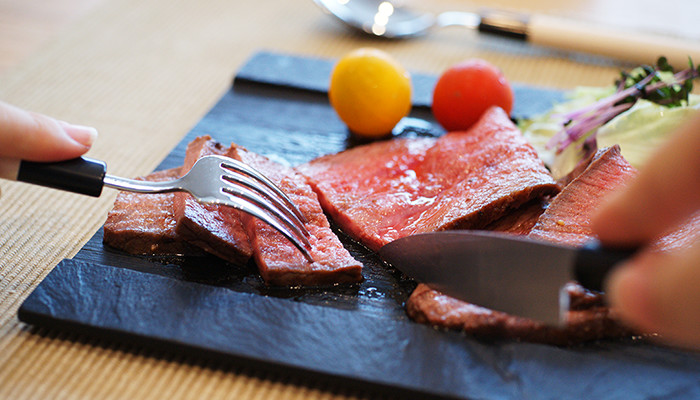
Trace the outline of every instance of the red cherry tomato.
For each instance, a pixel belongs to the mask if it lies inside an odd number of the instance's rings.
[[[484,60],[478,59],[470,59],[454,65],[446,70],[439,78],[433,92],[432,112],[435,118],[447,131],[465,130],[477,121],[485,111],[493,106],[499,106],[510,115],[513,103],[513,94],[512,89],[502,72],[496,67]]]

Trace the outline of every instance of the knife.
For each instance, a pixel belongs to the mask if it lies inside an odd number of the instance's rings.
[[[604,248],[595,240],[582,247],[567,246],[540,241],[525,237],[493,232],[456,230],[418,234],[398,239],[383,246],[378,253],[382,259],[414,279],[445,294],[473,304],[554,325],[563,325],[569,308],[569,296],[563,287],[573,279],[589,290],[602,291],[605,276],[619,263],[633,255],[633,250]]]

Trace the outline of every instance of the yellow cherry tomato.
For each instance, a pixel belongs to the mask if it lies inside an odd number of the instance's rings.
[[[411,85],[410,74],[395,60],[385,52],[374,48],[360,48],[349,53],[339,60],[332,71],[329,90],[330,103],[340,118],[354,134],[368,138],[375,138],[388,135],[397,123],[411,111]]]

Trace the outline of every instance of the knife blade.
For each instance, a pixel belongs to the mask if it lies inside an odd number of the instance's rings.
[[[493,232],[456,230],[418,234],[398,239],[383,246],[378,253],[382,259],[414,279],[450,296],[473,304],[554,325],[563,325],[569,306],[569,295],[564,289],[565,284],[573,280],[592,290],[601,291],[605,277],[619,263],[634,254],[633,249],[606,249],[594,241],[582,247],[567,246],[534,240],[526,237]]]

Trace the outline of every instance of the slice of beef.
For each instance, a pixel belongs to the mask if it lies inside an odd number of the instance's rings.
[[[306,219],[305,226],[311,235],[309,239],[312,245],[310,252],[314,262],[308,262],[301,252],[282,235],[261,220],[247,215],[242,217],[254,251],[254,257],[261,275],[267,284],[293,286],[303,285],[308,286],[358,282],[362,280],[362,264],[353,258],[333,232],[319,203],[318,198],[303,176],[292,169],[240,147],[233,145],[237,150],[230,154],[235,158],[244,162],[262,173],[278,186],[298,207]]]
[[[407,313],[414,321],[450,329],[460,330],[480,338],[492,340],[510,339],[564,346],[571,345],[602,338],[617,338],[630,335],[631,331],[618,323],[613,311],[607,307],[598,305],[579,310],[570,310],[567,315],[567,325],[563,328],[554,328],[535,321],[480,307],[476,305],[461,301],[431,289],[427,285],[419,284],[407,302]],[[577,288],[573,287],[569,290],[570,295],[576,295]]]
[[[514,234],[519,235],[524,235],[529,233],[538,220],[541,215],[547,208],[550,200],[549,198],[538,198],[524,205],[517,209],[512,211],[500,219],[495,221],[483,228],[484,230],[488,230]]]
[[[176,227],[176,233],[190,243],[229,262],[240,264],[247,262],[253,252],[246,233],[241,221],[241,212],[233,208],[225,206],[207,205],[197,202],[192,196],[186,193],[175,193],[173,203],[177,222]],[[184,163],[182,169],[182,174],[186,173],[199,158],[208,155],[228,155],[229,149],[207,136],[197,138],[188,144]]]
[[[636,174],[636,170],[622,157],[618,145],[607,149],[599,150],[590,163],[587,169],[569,183],[561,193],[555,197],[529,234],[532,238],[572,245],[582,245],[593,238],[593,234],[590,224],[591,215],[602,203],[607,195],[616,189],[624,185]]]
[[[439,138],[397,139],[360,146],[340,153],[321,157],[299,167],[299,171],[308,176],[326,212],[349,234],[373,250],[377,250],[383,245],[398,238],[422,232],[459,228],[482,228],[529,201],[556,193],[558,188],[534,150],[525,140],[502,109],[492,108],[470,131],[449,133]]]
[[[561,328],[548,326],[535,321],[490,310],[446,296],[423,285],[419,285],[407,302],[407,311],[410,317],[417,321],[451,329],[459,329],[477,336],[493,338],[507,338],[558,345],[565,345],[605,338],[616,338],[631,335],[632,331],[619,323],[613,311],[606,307],[600,294],[591,292],[572,282],[567,285],[571,305],[566,326]],[[528,235],[534,238],[572,245],[581,245],[594,237],[590,227],[590,216],[603,200],[605,195],[625,184],[635,174],[635,170],[621,155],[617,146],[598,152],[587,168],[558,194],[540,216]],[[507,224],[503,223],[496,228],[502,231],[509,231]],[[512,222],[516,225],[522,221],[515,217]]]
[[[118,194],[111,210],[104,225],[104,243],[115,248],[131,254],[185,254],[196,252],[194,247],[190,245],[177,234],[175,229],[176,221],[173,210],[174,193],[154,194],[140,194],[123,191]],[[136,178],[151,181],[163,181],[177,178],[180,173],[180,167],[171,169],[155,172],[144,177]]]
[[[376,250],[385,242],[389,241],[384,235],[388,221],[408,221],[418,208],[426,209],[432,206],[434,199],[420,196],[422,186],[416,174],[416,169],[425,156],[427,150],[435,144],[436,140],[431,138],[418,139],[397,139],[373,143],[334,154],[324,156],[296,168],[309,177],[312,186],[318,195],[323,208],[342,229],[351,236],[372,249]]]

